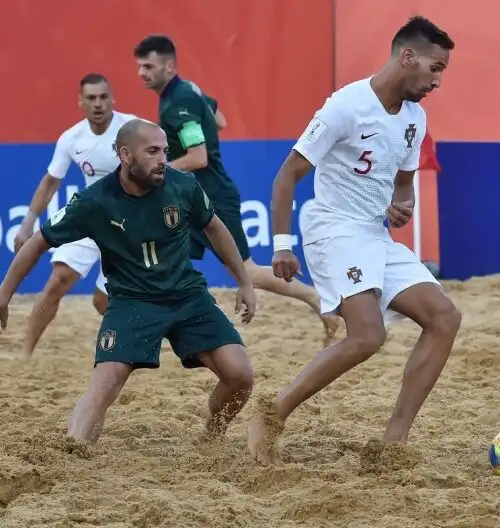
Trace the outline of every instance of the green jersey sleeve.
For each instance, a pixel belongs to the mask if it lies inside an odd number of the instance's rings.
[[[69,203],[58,211],[43,224],[40,229],[41,233],[45,240],[50,246],[55,247],[71,242],[77,241],[90,236],[89,222],[92,214],[90,201],[85,199],[79,193],[75,193]]]
[[[182,147],[186,150],[192,147],[198,146],[205,143],[205,138],[201,123],[201,106],[202,102],[199,97],[195,98],[193,93],[193,99],[188,99],[177,101],[173,104],[169,106],[162,117],[164,121],[168,123],[176,132]]]
[[[217,112],[218,105],[217,100],[207,95],[205,95],[205,98],[209,106],[214,114]]]
[[[210,200],[203,190],[200,184],[196,180],[193,188],[191,218],[191,222],[194,227],[199,230],[205,229],[212,219],[214,215],[214,209]]]

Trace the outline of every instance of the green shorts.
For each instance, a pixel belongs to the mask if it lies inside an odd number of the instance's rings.
[[[251,256],[246,236],[242,224],[240,208],[239,204],[225,207],[221,207],[214,204],[215,213],[228,229],[233,237],[243,261],[248,260]],[[222,258],[217,254],[204,232],[200,231],[192,230],[190,240],[190,258],[196,260],[202,260],[206,249],[210,249],[219,260],[224,263]]]
[[[187,301],[165,304],[133,299],[111,298],[97,337],[95,363],[114,361],[130,364],[135,368],[158,368],[161,344],[164,338],[168,339],[175,353],[180,359],[184,368],[194,368],[203,366],[197,357],[200,352],[215,349],[225,345],[234,344],[243,345],[240,334],[217,304],[213,296],[205,290]]]

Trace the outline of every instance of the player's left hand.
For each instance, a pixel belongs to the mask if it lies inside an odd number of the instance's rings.
[[[253,318],[255,314],[256,308],[256,297],[252,283],[247,285],[243,285],[239,287],[236,293],[235,313],[239,314],[241,311],[243,303],[245,305],[245,309],[241,315],[242,321],[243,323],[248,324]]]
[[[411,220],[413,213],[414,205],[413,201],[404,201],[402,202],[392,202],[387,211],[387,215],[389,222],[391,226],[397,228],[401,227],[405,225]]]

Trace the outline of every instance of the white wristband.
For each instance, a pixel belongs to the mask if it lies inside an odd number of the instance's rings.
[[[274,252],[283,250],[287,250],[292,251],[292,236],[289,234],[277,234],[273,236],[273,240]]]

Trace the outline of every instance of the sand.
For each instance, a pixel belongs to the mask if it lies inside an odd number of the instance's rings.
[[[47,330],[30,365],[17,358],[33,296],[18,296],[13,300],[8,332],[0,336],[0,527],[105,527],[114,528],[179,527],[312,527],[387,528],[420,527],[500,528],[500,478],[491,474],[487,456],[488,444],[500,429],[498,385],[500,370],[500,277],[445,284],[465,317],[451,358],[439,382],[417,418],[407,448],[386,452],[382,464],[369,464],[363,455],[367,442],[380,437],[396,398],[407,353],[418,335],[418,327],[407,321],[391,328],[387,344],[381,352],[299,408],[290,419],[280,446],[280,458],[274,467],[259,467],[246,452],[246,426],[259,396],[268,395],[287,384],[321,346],[322,331],[313,313],[300,303],[258,292],[259,312],[251,326],[240,327],[256,369],[256,387],[251,402],[231,428],[224,444],[208,446],[199,438],[205,421],[206,400],[215,378],[207,371],[184,371],[166,344],[163,349],[161,369],[135,373],[108,414],[102,438],[93,451],[67,442],[63,437],[68,415],[87,382],[92,366],[95,335],[100,321],[88,297],[66,297],[56,320]],[[230,315],[234,296],[231,291],[214,290],[222,306]]]

